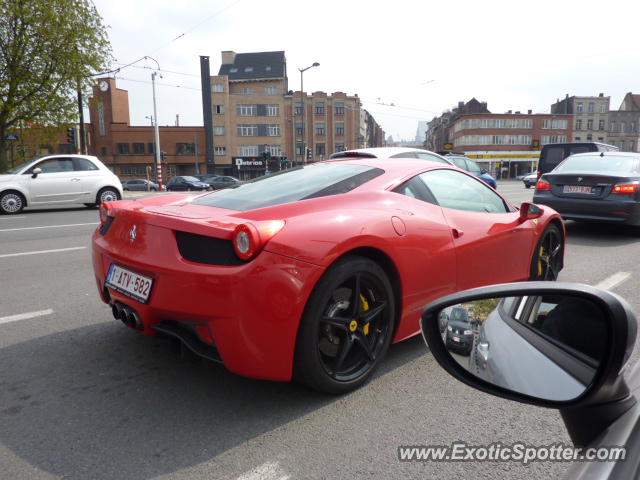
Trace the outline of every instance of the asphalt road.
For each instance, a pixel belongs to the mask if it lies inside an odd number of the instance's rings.
[[[452,379],[436,364],[419,337],[394,346],[372,381],[357,391],[341,397],[322,396],[296,385],[251,380],[231,374],[220,366],[203,364],[171,353],[166,342],[136,335],[112,318],[109,308],[99,301],[90,261],[90,236],[97,224],[97,209],[50,209],[0,217],[0,479],[127,479],[176,478],[202,479],[369,478],[448,478],[555,478],[567,469],[567,464],[544,462],[526,466],[510,463],[408,463],[398,461],[397,447],[401,445],[447,445],[460,440],[472,445],[521,442],[538,445],[569,441],[557,412],[505,401],[480,393]],[[596,285],[606,282],[640,312],[637,265],[640,254],[640,238],[630,229],[568,223],[566,266],[559,279]],[[531,199],[533,191],[525,189],[521,182],[500,182],[499,189],[515,203]]]

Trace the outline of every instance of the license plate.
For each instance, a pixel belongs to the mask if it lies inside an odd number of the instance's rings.
[[[454,336],[453,339],[455,342],[460,342],[460,338],[456,336]]]
[[[147,303],[153,282],[152,278],[139,274],[113,264],[110,267],[105,284],[109,287],[115,290],[143,303]]]
[[[563,193],[571,193],[592,194],[593,190],[591,186],[579,186],[565,185],[563,188]]]

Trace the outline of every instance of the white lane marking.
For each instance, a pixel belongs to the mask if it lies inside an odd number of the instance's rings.
[[[46,250],[26,252],[8,254],[4,254],[0,255],[0,258],[12,257],[21,256],[41,254],[62,252],[86,249],[88,247],[73,247],[57,249]]]
[[[50,309],[38,311],[20,314],[2,317],[0,317],[0,324],[8,323],[23,320],[52,314],[54,310]]]
[[[243,474],[236,480],[288,480],[290,477],[280,466],[277,462],[267,462]]]
[[[0,216],[0,220],[20,219],[23,219],[27,217],[22,216],[8,216],[2,215],[4,216]]]
[[[631,277],[631,273],[627,272],[618,272],[600,282],[595,287],[606,290],[610,290],[627,280]]]
[[[76,226],[97,225],[100,223],[98,222],[94,222],[90,223],[82,223],[76,224],[58,225],[44,226],[32,227],[28,227],[8,229],[0,229],[0,232],[2,232],[28,230],[40,229],[55,228],[72,227]]]

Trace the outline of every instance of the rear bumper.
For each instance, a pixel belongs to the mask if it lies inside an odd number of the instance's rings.
[[[609,197],[602,199],[563,198],[554,196],[550,193],[546,192],[536,192],[533,198],[533,202],[539,204],[549,206],[555,210],[565,219],[581,221],[607,222],[634,225],[640,225],[640,203],[631,199],[612,199]]]
[[[313,288],[324,271],[322,267],[264,251],[251,262],[237,266],[217,266],[194,263],[181,258],[177,250],[166,249],[160,261],[152,261],[146,256],[119,255],[117,250],[110,248],[104,237],[97,233],[93,236],[93,264],[97,285],[104,302],[119,302],[132,308],[138,313],[142,321],[141,333],[154,337],[160,330],[164,334],[162,325],[179,323],[196,326],[208,333],[203,337],[213,338],[213,344],[225,366],[234,373],[256,378],[287,381],[291,380],[297,333],[306,302]],[[153,278],[154,281],[148,303],[143,304],[108,287],[109,298],[103,295],[105,278],[112,263]]]

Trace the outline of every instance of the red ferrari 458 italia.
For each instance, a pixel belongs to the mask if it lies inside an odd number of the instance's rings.
[[[464,289],[484,285],[532,279],[554,280],[563,265],[565,229],[558,213],[526,202],[517,208],[481,180],[453,166],[416,159],[345,159],[318,163],[263,177],[235,188],[198,195],[179,194],[103,203],[100,210],[101,224],[93,236],[93,264],[101,299],[112,307],[113,315],[141,334],[171,336],[199,356],[221,362],[230,370],[245,376],[282,381],[297,380],[319,391],[341,394],[366,382],[391,345],[419,333],[422,309],[434,299]]]

